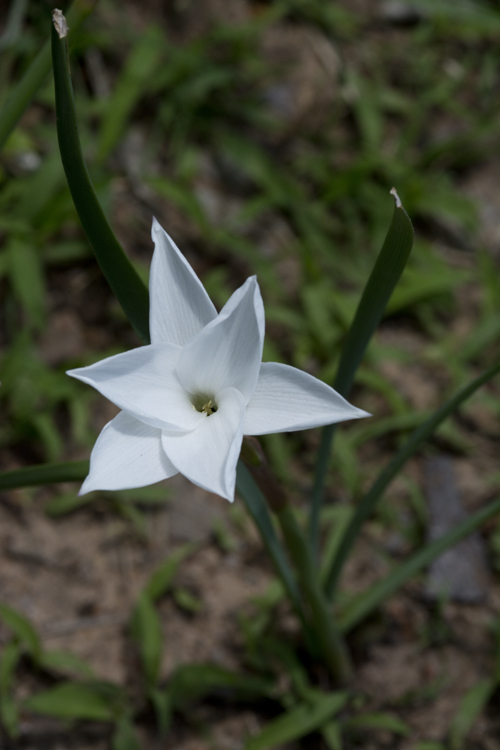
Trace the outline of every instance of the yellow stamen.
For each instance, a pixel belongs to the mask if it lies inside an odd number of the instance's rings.
[[[212,400],[210,399],[206,404],[202,406],[201,411],[202,412],[204,412],[209,416],[217,411],[217,407],[216,404],[212,405]]]

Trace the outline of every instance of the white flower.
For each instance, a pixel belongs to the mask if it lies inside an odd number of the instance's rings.
[[[236,291],[218,314],[201,283],[174,243],[154,219],[152,233],[155,246],[150,275],[150,322],[151,344],[106,359],[91,366],[69,371],[69,375],[93,386],[123,410],[102,431],[92,451],[89,474],[81,489],[80,495],[96,489],[115,490],[144,486],[181,473],[195,484],[232,501],[234,497],[236,470],[243,436],[299,430],[366,416],[366,412],[352,406],[329,386],[298,369],[282,364],[261,362],[264,337],[264,309],[256,277],[251,277]]]

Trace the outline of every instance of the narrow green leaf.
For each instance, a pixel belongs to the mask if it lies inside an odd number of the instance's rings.
[[[313,703],[304,703],[283,714],[268,724],[260,734],[248,740],[245,746],[245,750],[266,750],[301,738],[319,728],[325,723],[336,713],[342,709],[350,696],[345,692],[338,692],[321,696]]]
[[[145,587],[145,591],[148,597],[153,601],[155,601],[164,595],[170,588],[180,563],[197,549],[198,545],[194,543],[188,543],[183,545],[176,550],[154,571]]]
[[[265,499],[250,473],[240,459],[237,468],[237,491],[242,498],[250,515],[254,521],[258,529],[277,572],[280,577],[292,603],[303,624],[306,622],[296,581],[291,569],[283,548],[274,529]]]
[[[373,713],[371,714],[362,714],[346,721],[344,725],[346,729],[358,728],[375,729],[380,729],[387,730],[393,733],[401,735],[408,735],[410,730],[407,724],[397,717],[388,714],[380,713]]]
[[[50,43],[48,41],[42,48],[33,61],[22,78],[13,89],[2,108],[0,112],[0,151],[2,150],[8,138],[14,129],[28,105],[50,71],[51,63]],[[73,33],[78,28],[93,9],[96,0],[75,0],[68,13],[68,25]]]
[[[46,514],[51,517],[57,518],[68,514],[92,502],[94,497],[88,495],[80,496],[74,491],[54,496],[46,505],[44,509]]]
[[[83,481],[87,475],[89,470],[89,462],[86,460],[63,463],[42,464],[0,473],[0,490],[12,489],[16,488],[74,481],[75,482]]]
[[[500,499],[497,499],[475,513],[457,526],[416,553],[403,563],[398,565],[388,576],[372,586],[368,591],[363,592],[351,601],[339,618],[339,626],[343,632],[348,632],[407,582],[412,577],[435,560],[448,549],[473,532],[491,517],[500,511]]]
[[[6,245],[9,278],[12,288],[26,315],[27,321],[31,329],[39,330],[44,327],[46,314],[45,295],[45,284],[40,254],[30,241],[13,236]]]
[[[329,597],[333,597],[338,579],[345,562],[364,522],[372,513],[386,488],[398,473],[406,462],[435,431],[442,422],[479,388],[500,372],[500,362],[491,367],[458,392],[430,417],[425,423],[415,430],[399,451],[382,471],[371,488],[358,505],[355,513],[344,535],[338,551],[329,571],[326,581],[326,592]]]
[[[346,529],[353,515],[354,510],[351,506],[338,504],[327,507],[331,517],[327,518],[331,525],[327,532],[322,554],[321,567],[321,581],[323,585],[334,558],[338,550]]]
[[[212,664],[187,664],[177,668],[170,681],[168,689],[170,696],[171,706],[177,709],[181,709],[194,702],[220,691],[229,690],[233,695],[236,693],[245,698],[252,698],[269,695],[271,686],[267,681],[253,676],[237,673]]]
[[[465,741],[469,732],[480,714],[484,709],[488,703],[496,687],[496,681],[493,679],[483,679],[470,688],[464,696],[450,727],[450,750],[459,750],[464,747]]]
[[[0,53],[9,50],[16,43],[19,38],[27,8],[28,0],[18,0],[15,2],[11,3],[5,24],[0,39]]]
[[[161,661],[163,646],[163,635],[159,616],[149,596],[142,592],[139,597],[133,612],[131,622],[131,632],[139,647],[144,672],[148,686],[154,687],[157,682],[161,665]]]
[[[19,720],[17,704],[14,698],[11,694],[6,694],[4,695],[0,695],[0,720],[1,726],[5,728],[6,733],[12,738],[16,737],[19,731]]]
[[[288,552],[296,568],[300,586],[309,609],[312,627],[315,639],[313,655],[319,651],[332,676],[345,685],[352,678],[353,670],[350,656],[344,640],[338,629],[336,618],[332,616],[332,612],[321,585],[318,568],[313,557],[311,548],[306,535],[297,520],[296,514],[293,508],[288,504],[275,512],[286,543]]]
[[[176,587],[173,591],[173,598],[178,607],[188,613],[193,615],[199,613],[203,608],[203,603],[201,599],[195,596],[187,589],[180,587]]]
[[[385,309],[394,289],[400,278],[409,257],[413,244],[413,227],[394,188],[391,192],[395,199],[395,206],[392,220],[384,243],[364,290],[343,347],[338,369],[333,387],[347,399],[349,395],[356,371],[361,362],[368,344],[382,317]],[[314,549],[318,547],[320,511],[324,492],[324,485],[329,463],[333,438],[335,433],[336,425],[330,425],[324,428],[318,453],[312,497],[310,521],[310,536]]]
[[[54,200],[57,195],[61,193],[65,185],[65,178],[59,154],[55,152],[47,156],[36,171],[22,179],[19,197],[14,210],[14,215],[21,218],[25,225],[23,229],[16,234],[23,234],[27,239],[31,239],[30,233],[25,230],[33,223],[37,225],[39,220],[50,212],[50,202]],[[39,253],[45,258],[46,247]]]
[[[67,675],[78,675],[84,677],[92,678],[94,675],[93,671],[87,663],[70,652],[60,651],[45,651],[42,655],[39,661],[39,666],[47,670]]]
[[[139,743],[130,717],[124,715],[119,720],[116,725],[115,731],[112,738],[112,750],[141,750],[141,747]]]
[[[123,501],[117,493],[114,497],[114,505],[116,509],[123,517],[129,521],[138,535],[146,540],[148,537],[148,529],[146,517],[134,504],[127,501]]]
[[[42,652],[42,648],[38,634],[28,619],[17,611],[4,604],[0,604],[0,617],[3,621],[12,631],[30,654],[34,660],[38,662]]]
[[[22,655],[23,651],[17,640],[11,640],[4,648],[0,660],[0,695],[4,695],[10,691],[12,685],[14,673],[17,665]]]
[[[108,101],[106,111],[101,124],[97,161],[101,163],[118,143],[132,110],[147,88],[149,82],[165,51],[166,40],[160,29],[156,27],[150,27],[141,34],[126,63],[124,68],[111,96]]]
[[[52,24],[52,53],[55,89],[58,140],[63,165],[72,197],[82,225],[100,266],[112,290],[134,328],[145,343],[149,343],[149,297],[147,289],[121,247],[112,230],[99,203],[84,160],[79,139],[72,84],[70,74],[67,45],[67,39],[60,37]]]
[[[23,703],[25,709],[41,714],[68,720],[79,719],[111,721],[115,718],[116,706],[112,698],[96,687],[91,684],[83,684],[72,682],[65,682],[32,696]]]
[[[160,737],[164,738],[169,730],[171,724],[173,707],[172,704],[172,694],[170,690],[162,690],[155,688],[150,689],[148,694],[154,709],[158,730]]]
[[[329,750],[343,750],[341,726],[337,720],[327,722],[321,729],[321,733],[326,744]]]
[[[18,734],[18,725],[19,721],[17,704],[12,692],[15,670],[23,654],[23,650],[19,642],[16,639],[9,642],[4,648],[0,658],[0,724],[11,738]]]

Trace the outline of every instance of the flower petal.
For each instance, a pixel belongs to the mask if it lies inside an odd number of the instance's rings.
[[[191,394],[206,394],[211,397],[216,396],[224,389],[230,387],[238,389],[242,394],[246,404],[250,400],[257,382],[261,361],[264,336],[264,310],[259,288],[255,277],[251,277],[234,293],[221,311],[217,319],[208,324],[202,331],[185,345],[179,357],[177,371],[180,381]]]
[[[82,486],[79,494],[82,495],[93,490],[119,490],[145,486],[173,476],[178,472],[165,455],[161,445],[161,431],[144,424],[122,411],[104,427],[95,444],[90,459],[90,471]]]
[[[177,346],[165,343],[154,345],[144,346],[103,360],[91,366],[68,371],[67,374],[89,384],[122,409],[139,420],[153,427],[182,432],[193,430],[206,416],[195,410],[186,391],[181,384],[175,370],[181,348]]]
[[[191,267],[172,240],[157,221],[153,218],[152,236],[155,246],[150,273],[150,291],[151,295],[150,316],[150,328],[151,342],[155,344],[165,342],[182,346],[212,320],[217,317],[217,312],[203,286]]]
[[[243,398],[240,392],[233,388],[228,388],[218,394],[218,411],[207,417],[197,429],[187,434],[176,434],[162,433],[162,445],[169,459],[176,468],[193,483],[209,491],[222,496],[232,502],[234,498],[236,467],[241,448],[245,407]]]
[[[262,363],[259,377],[256,389],[247,407],[244,428],[244,435],[260,435],[272,433],[301,430],[368,416],[368,413],[351,405],[339,394],[326,384],[310,375],[293,367],[277,363]]]

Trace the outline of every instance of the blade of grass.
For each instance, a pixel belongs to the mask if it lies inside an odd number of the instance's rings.
[[[51,63],[51,57],[50,42],[47,42],[38,53],[21,79],[13,89],[2,108],[0,112],[0,151],[2,150],[7,140],[38,89],[50,71]],[[68,13],[68,24],[73,32],[79,27],[92,10],[97,0],[75,0]]]
[[[82,225],[100,266],[111,288],[132,325],[145,344],[149,342],[149,297],[147,289],[138,275],[115,236],[107,220],[94,190],[83,156],[79,138],[69,64],[66,31],[60,22],[57,31],[54,23],[52,27],[52,53],[55,89],[58,140],[63,165],[72,197]]]
[[[344,397],[348,397],[356,372],[370,340],[382,317],[387,304],[408,260],[413,244],[413,227],[394,188],[390,191],[395,199],[394,214],[385,241],[364,290],[343,347],[338,370],[333,386]],[[336,425],[331,425],[324,428],[318,453],[312,497],[310,520],[310,538],[314,551],[318,548],[320,513],[324,492],[324,487]]]
[[[352,519],[347,528],[335,558],[326,578],[325,588],[328,597],[333,598],[337,582],[345,562],[358,535],[363,522],[370,516],[387,487],[406,462],[433,433],[442,422],[479,388],[500,372],[500,362],[494,365],[458,392],[439,409],[422,425],[416,429],[389,463],[381,472],[369,491],[360,502]]]
[[[42,464],[0,473],[0,490],[4,490],[30,486],[36,486],[55,483],[78,481],[83,481],[87,475],[89,470],[89,461],[84,460],[64,463],[58,463]]]
[[[448,532],[413,555],[406,562],[397,565],[396,569],[385,578],[358,596],[346,609],[339,619],[339,625],[342,632],[347,633],[364,619],[383,602],[399,589],[412,577],[431,563],[448,549],[473,532],[500,510],[500,497],[477,512]]]

